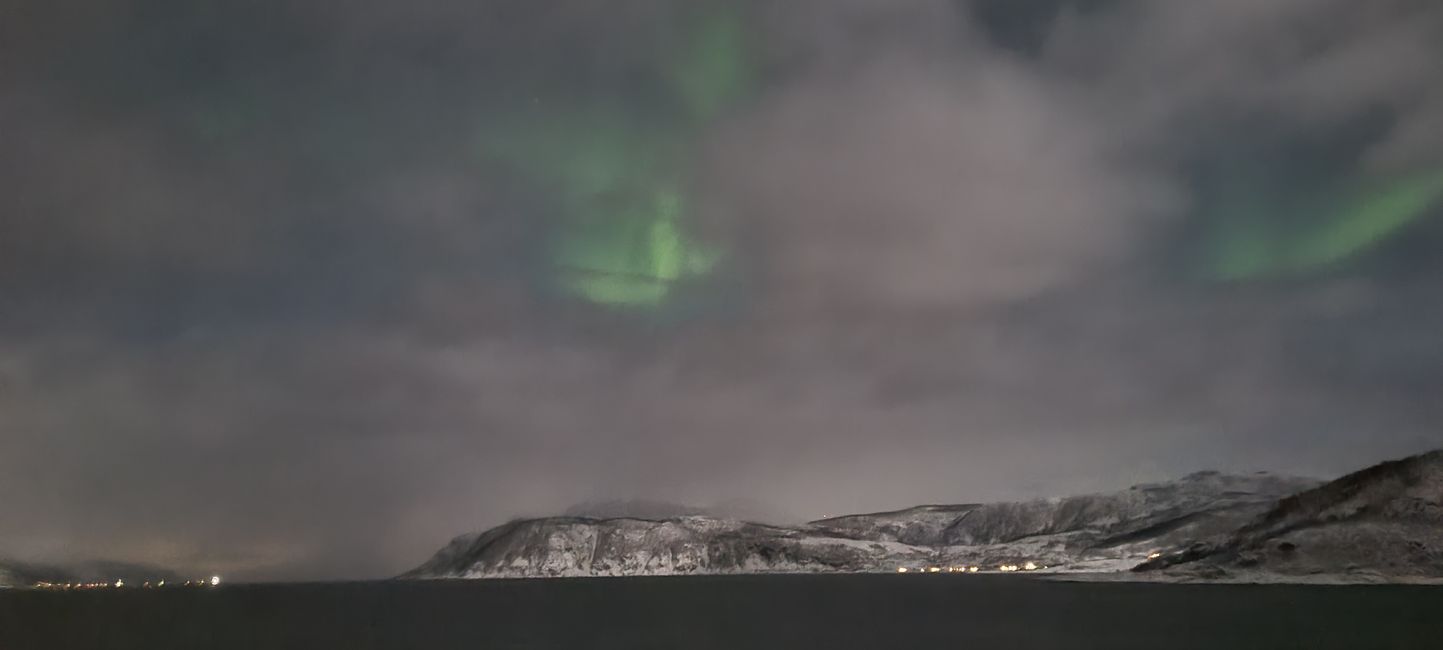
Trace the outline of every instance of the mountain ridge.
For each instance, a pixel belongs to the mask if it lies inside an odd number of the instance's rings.
[[[1188,539],[1225,533],[1264,511],[1279,498],[1322,483],[1316,480],[1262,473],[1243,476],[1201,471],[1171,482],[1143,484],[1121,491],[1017,502],[917,506],[886,512],[829,517],[793,527],[694,515],[657,519],[625,518],[550,517],[516,520],[488,530],[458,536],[424,563],[401,578],[557,577],[791,572],[872,572],[908,570],[998,570],[1005,566],[1054,571],[1120,570],[1141,562],[1158,549]]]
[[[1207,579],[1231,579],[1239,576],[1264,575],[1300,577],[1325,575],[1350,576],[1363,580],[1420,579],[1443,579],[1443,449],[1371,466],[1319,486],[1279,500],[1274,507],[1219,541],[1201,542],[1135,567],[1137,572],[1154,576]]]

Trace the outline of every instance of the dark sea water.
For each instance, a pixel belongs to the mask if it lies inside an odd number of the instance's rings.
[[[284,649],[461,648],[475,649],[594,648],[657,649],[854,648],[1270,648],[1443,648],[1443,587],[1179,585],[1045,582],[1026,577],[873,575],[650,578],[535,581],[461,581],[232,586],[198,589],[67,592],[0,590],[0,650],[64,648]]]

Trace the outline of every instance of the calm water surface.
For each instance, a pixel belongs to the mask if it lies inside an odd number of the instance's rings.
[[[1270,586],[1053,583],[1011,576],[777,576],[508,581],[383,582],[332,584],[231,586],[191,590],[107,590],[92,592],[0,591],[0,649],[97,648],[371,649],[706,648],[1153,648],[1443,648],[1443,588],[1402,586]]]

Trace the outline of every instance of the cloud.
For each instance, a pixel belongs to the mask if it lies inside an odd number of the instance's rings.
[[[245,179],[232,177],[228,183],[184,164],[157,133],[143,125],[117,124],[71,112],[71,107],[13,97],[5,105],[6,120],[20,128],[10,129],[0,167],[13,190],[6,198],[15,226],[27,236],[5,238],[0,253],[6,266],[57,258],[85,259],[96,265],[174,264],[196,269],[241,265],[256,253],[246,246],[259,220],[239,218]]]
[[[154,21],[33,9],[24,18],[43,37],[0,38],[16,74],[0,87],[0,213],[0,493],[27,496],[0,502],[0,553],[40,558],[112,555],[259,577],[383,576],[406,568],[455,533],[596,498],[639,496],[701,504],[748,496],[806,516],[934,501],[1015,498],[1112,487],[1207,467],[1329,473],[1436,443],[1438,328],[1431,257],[1383,247],[1377,261],[1287,283],[1199,284],[1178,269],[1207,197],[1191,170],[1263,141],[1325,139],[1350,121],[1382,110],[1385,124],[1336,164],[1380,174],[1436,163],[1438,11],[1427,3],[1301,0],[1188,3],[1060,2],[1029,14],[1026,48],[1000,37],[971,3],[854,1],[745,4],[763,85],[701,136],[695,178],[705,231],[729,243],[737,294],[686,314],[613,312],[539,291],[557,218],[545,208],[548,190],[475,152],[475,137],[498,106],[522,91],[661,109],[637,80],[678,37],[672,3],[424,3],[263,3],[221,10],[178,1]]]
[[[1065,82],[1085,84],[1099,104],[1126,116],[1126,124],[1173,143],[1188,132],[1214,135],[1217,122],[1235,127],[1240,119],[1263,119],[1282,127],[1327,130],[1368,112],[1391,111],[1399,123],[1410,123],[1422,107],[1418,101],[1437,81],[1440,73],[1429,63],[1441,50],[1434,34],[1443,20],[1443,11],[1431,4],[1394,0],[1362,4],[1330,0],[1287,0],[1265,3],[1228,0],[1222,2],[1166,4],[1121,1],[1104,10],[1063,12],[1044,46],[1043,65]]]
[[[899,56],[869,61],[862,68],[787,85],[719,138],[719,193],[740,204],[736,211],[770,241],[775,285],[785,304],[870,302],[880,309],[980,304],[1031,297],[1124,258],[1149,227],[1176,213],[1169,179],[1132,167],[1099,136],[1107,131],[1071,109],[1068,96],[1056,93],[1023,70],[1004,61],[932,61]]]

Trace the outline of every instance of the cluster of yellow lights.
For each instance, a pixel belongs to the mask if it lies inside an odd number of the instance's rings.
[[[896,572],[900,574],[913,573],[977,573],[981,571],[981,566],[931,566],[914,568],[908,567],[897,567]],[[998,570],[1002,572],[1033,571],[1047,567],[1028,561],[1021,565],[1009,564],[999,565]]]
[[[40,589],[91,589],[122,588],[126,586],[123,579],[118,579],[114,582],[66,583],[55,583],[42,581],[35,583],[34,587]],[[219,576],[213,576],[209,578],[185,582],[183,586],[218,586],[221,580]],[[154,583],[147,581],[142,583],[141,588],[157,588],[166,586],[164,579]]]
[[[903,566],[897,567],[896,572],[900,574],[913,573],[976,573],[980,571],[980,566],[950,566],[944,567],[932,566],[913,568]],[[1032,561],[1028,561],[1021,564],[1002,564],[997,567],[998,571],[1006,573],[1022,571],[1034,571],[1048,568],[1044,565],[1039,565]],[[1163,556],[1161,552],[1153,552],[1146,556],[1148,560],[1154,560]]]
[[[123,580],[118,580],[114,583],[102,582],[80,583],[62,583],[38,582],[35,585],[36,588],[49,589],[89,589],[118,588],[124,586]]]
[[[1011,564],[999,565],[999,571],[1006,572],[1029,571],[1033,571],[1047,567],[1038,565],[1034,562],[1028,561],[1021,565]]]

